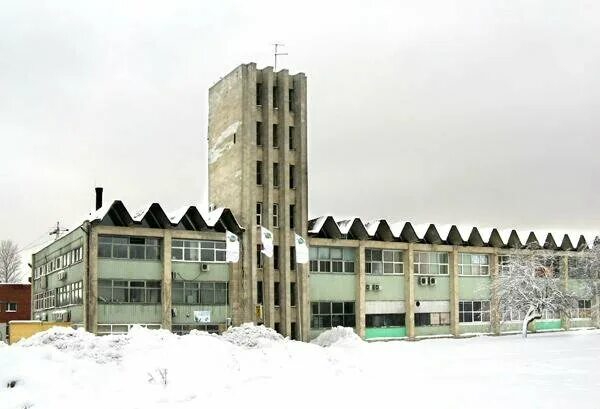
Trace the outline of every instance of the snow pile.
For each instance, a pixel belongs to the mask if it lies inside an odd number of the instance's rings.
[[[81,329],[76,330],[69,327],[54,327],[46,331],[38,333],[27,339],[23,339],[16,344],[22,347],[28,348],[32,347],[49,346],[73,355],[77,358],[86,358],[101,363],[116,361],[121,360],[123,347],[129,343],[130,335],[114,335],[102,337],[98,337]]]
[[[262,325],[256,326],[252,323],[245,323],[238,327],[232,327],[223,333],[222,338],[235,345],[250,348],[264,347],[276,342],[284,342],[284,337],[272,329]]]
[[[354,332],[353,328],[338,326],[337,327],[326,331],[322,333],[315,339],[311,343],[324,347],[329,347],[334,345],[339,346],[354,346],[365,342],[356,334]]]

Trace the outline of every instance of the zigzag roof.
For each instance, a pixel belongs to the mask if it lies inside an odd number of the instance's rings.
[[[513,229],[482,228],[465,226],[425,224],[414,225],[409,222],[389,223],[383,219],[371,221],[364,221],[358,218],[336,221],[333,216],[327,215],[309,221],[309,235],[314,237],[388,241],[437,244],[462,245],[520,249],[525,248],[578,251],[593,247],[595,242],[600,243],[600,236],[560,231],[552,231]]]

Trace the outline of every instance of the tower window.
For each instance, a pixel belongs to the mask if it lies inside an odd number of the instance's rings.
[[[289,225],[290,229],[294,229],[295,227],[295,205],[293,204],[292,203],[289,207]]]
[[[273,163],[273,186],[275,187],[279,187],[279,164],[277,163]]]
[[[293,165],[289,165],[289,188],[291,189],[295,189],[296,187],[295,170],[295,166]]]
[[[257,268],[262,268],[263,266],[263,259],[261,249],[262,251],[262,245],[258,244],[257,247],[256,256],[257,254],[256,265],[257,263]]]
[[[262,202],[257,202],[256,205],[256,224],[260,226],[261,225],[262,225],[263,204]]]
[[[262,122],[256,122],[256,145],[258,146],[262,146]]]
[[[274,285],[274,305],[276,306],[280,306],[280,284],[279,282],[275,282]]]
[[[292,112],[294,111],[293,106],[294,106],[293,102],[294,100],[295,94],[293,89],[290,89],[289,92],[289,99],[288,104],[289,102],[289,106],[288,108],[290,112]]]
[[[296,259],[295,246],[291,246],[290,249],[290,270],[293,271],[295,270],[296,264]]]
[[[273,227],[279,227],[279,205],[277,204],[273,204]]]
[[[258,185],[262,185],[263,176],[263,172],[262,161],[257,161],[256,164],[256,182]]]
[[[263,304],[263,282],[261,281],[257,281],[256,287],[257,295],[257,304]]]
[[[279,270],[280,264],[279,250],[279,246],[278,245],[274,245],[273,252],[273,267],[275,270]]]
[[[289,127],[288,140],[289,138],[288,142],[289,150],[294,150],[295,148],[294,128],[293,126],[292,126]]]
[[[291,282],[290,285],[290,306],[296,306],[296,284],[295,282]]]
[[[256,105],[262,105],[262,84],[258,83],[256,85]]]
[[[279,148],[279,143],[278,130],[278,126],[277,124],[273,124],[272,128],[273,130],[273,148]]]
[[[279,106],[278,101],[278,87],[276,86],[274,87],[273,88],[273,108],[278,109]]]

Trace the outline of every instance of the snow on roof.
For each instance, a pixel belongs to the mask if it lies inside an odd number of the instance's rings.
[[[221,207],[220,207],[208,212],[209,213],[205,216],[202,211],[201,214],[204,219],[209,227],[214,227],[214,226],[219,220],[225,208]]]
[[[184,206],[176,210],[166,213],[171,223],[176,224],[178,224],[186,213],[189,210],[190,206]]]
[[[377,220],[373,221],[369,221],[365,223],[364,224],[365,228],[367,231],[367,232],[371,237],[375,235],[379,226],[380,222],[380,220]]]
[[[312,227],[309,231],[309,233],[311,233],[318,234],[322,228],[327,218],[327,216],[322,216],[315,219],[314,218],[314,223]]]
[[[136,222],[141,222],[149,210],[152,205],[152,203],[146,203],[145,205],[131,213],[130,212],[132,219]]]

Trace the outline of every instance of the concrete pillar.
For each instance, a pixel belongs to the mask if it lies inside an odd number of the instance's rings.
[[[450,330],[452,335],[456,337],[460,336],[459,317],[459,270],[458,266],[459,256],[458,250],[455,245],[452,251],[449,256],[450,256],[449,270],[450,284]]]
[[[561,270],[564,287],[568,288],[569,275],[568,268],[569,270],[568,261],[568,256],[561,256]],[[568,315],[564,313],[561,313],[561,327],[566,330],[570,330],[570,320]]]
[[[356,278],[356,305],[355,309],[356,319],[356,332],[361,338],[365,338],[365,322],[366,302],[365,287],[366,283],[365,268],[365,249],[364,242],[361,241],[359,246],[357,249],[357,262],[358,268]]]
[[[162,245],[163,276],[161,289],[162,311],[162,328],[171,331],[172,327],[172,311],[171,313],[172,305],[172,258],[171,253],[172,241],[171,232],[168,230],[164,230]]]
[[[498,335],[500,334],[501,322],[499,299],[496,289],[496,283],[498,279],[499,275],[498,255],[494,253],[490,255],[490,300],[491,330],[493,334]]]
[[[90,262],[89,261],[88,284],[88,291],[83,293],[87,296],[86,305],[87,303],[87,317],[86,330],[93,333],[97,333],[98,317],[97,313],[98,297],[98,235],[95,229],[90,226],[89,233],[89,248],[88,255]]]
[[[414,314],[415,302],[414,279],[414,245],[409,242],[408,249],[404,254],[405,272],[405,323],[407,331],[407,335],[410,340],[415,340],[415,327]]]

